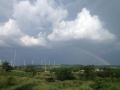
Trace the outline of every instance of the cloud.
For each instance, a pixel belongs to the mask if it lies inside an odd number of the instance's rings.
[[[12,16],[13,10],[13,8],[12,10],[14,0],[11,0],[9,3],[8,0],[0,0],[0,22],[4,22]]]
[[[53,24],[59,23],[59,22],[67,17],[67,10],[65,9],[61,6],[57,6],[55,2],[53,1],[55,0],[35,0],[32,4],[30,1],[26,0],[24,1],[20,1],[15,3],[14,6],[14,12],[13,16],[19,25],[23,32],[27,33],[31,32],[33,36],[37,29],[38,30],[40,29],[38,28],[43,28],[52,27]]]
[[[17,36],[18,38],[19,34],[21,34],[21,32],[17,25],[15,21],[11,19],[9,19],[9,21],[5,23],[5,24],[0,26],[0,36]]]
[[[84,7],[80,13],[79,12],[76,19],[72,21],[68,21],[62,20],[59,24],[58,23],[56,27],[55,25],[53,31],[49,36],[48,34],[48,38],[52,41],[65,41],[75,39],[85,39],[95,41],[103,41],[114,40],[115,38],[115,36],[108,31],[108,30],[103,27],[103,23],[99,20],[98,16],[95,15],[93,16],[90,15],[90,11],[85,8]]]
[[[23,37],[22,36],[21,40],[23,44],[23,45],[28,46],[32,46],[36,45],[39,46],[37,45],[44,46],[46,45],[46,40],[42,37],[37,38],[31,37],[27,35]]]
[[[9,44],[13,44],[15,41],[17,44],[19,39],[22,35],[23,37],[23,35],[19,28],[18,27],[18,26],[14,20],[10,19],[9,18],[8,22],[4,23],[6,24],[0,25],[0,40],[3,44],[4,42],[4,45],[8,45],[9,47]]]
[[[50,44],[48,43],[53,43],[53,41],[65,41],[78,40],[85,39],[83,40],[102,41],[110,41],[115,39],[115,36],[106,29],[104,28],[103,23],[99,20],[98,16],[94,15],[95,16],[90,15],[90,11],[85,8],[79,13],[78,14],[76,19],[75,20],[67,21],[68,11],[65,8],[64,10],[64,6],[58,5],[56,4],[54,0],[36,0],[32,2],[31,2],[28,0],[22,0],[20,1],[18,0],[14,1],[13,9],[13,13],[10,19],[3,24],[0,25],[0,46],[42,46],[46,46]]]
[[[54,0],[48,1],[50,0],[36,0],[33,2],[28,1],[30,0],[26,0],[24,1],[14,1],[13,12],[13,16],[11,18],[13,19],[10,19],[4,23],[5,24],[0,25],[0,38],[1,36],[0,44],[3,45],[3,44],[10,45],[10,46],[13,45],[28,46],[32,46],[36,45],[41,46],[45,46],[46,44],[46,30],[45,32],[47,26],[53,27],[51,26],[59,22],[63,19],[66,18],[67,14],[67,10],[66,10],[61,6],[57,6]],[[49,29],[48,33],[50,31]]]
[[[10,46],[14,44],[15,45],[28,46],[37,45],[44,46],[45,44],[45,40],[42,35],[42,34],[38,36],[40,37],[36,38],[35,38],[25,34],[22,32],[21,31],[19,27],[15,21],[11,19],[9,19],[9,21],[5,23],[5,24],[0,26],[0,44],[1,46],[5,45],[6,46]]]

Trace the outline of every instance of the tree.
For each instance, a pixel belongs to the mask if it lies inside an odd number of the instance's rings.
[[[2,68],[5,69],[6,72],[9,71],[13,69],[13,67],[9,65],[10,64],[6,61],[2,63]]]
[[[29,72],[33,75],[31,76],[35,76],[37,72],[37,68],[33,65],[28,65],[25,69],[24,71],[27,72]]]
[[[59,69],[56,73],[56,75],[57,79],[62,81],[67,80],[71,80],[75,79],[75,78],[71,71],[67,68],[63,68]]]
[[[92,65],[89,65],[84,67],[85,73],[84,71],[85,75],[85,76],[87,80],[90,79],[95,79],[96,75],[94,71],[95,69],[96,68]]]

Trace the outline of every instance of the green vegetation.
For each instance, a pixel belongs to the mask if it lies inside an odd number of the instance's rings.
[[[9,67],[9,63],[5,64],[6,62],[1,65],[0,67],[0,90],[119,90],[120,86],[120,67],[104,66],[96,66],[90,65],[86,66],[78,65],[65,65],[51,66],[47,66],[47,70],[45,73],[44,69],[44,66],[35,66],[31,65],[18,67],[15,67],[11,69],[11,65],[9,70],[4,67]]]
[[[57,79],[62,81],[67,80],[71,80],[75,79],[75,78],[70,69],[66,68],[60,68],[60,69],[56,71],[56,75]]]
[[[6,72],[12,70],[12,66],[10,66],[8,62],[6,62],[6,61],[2,63],[2,67]]]

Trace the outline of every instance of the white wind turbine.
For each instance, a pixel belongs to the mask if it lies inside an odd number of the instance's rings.
[[[41,67],[43,64],[43,60],[41,60]]]
[[[45,73],[46,71],[46,56],[45,58]]]
[[[34,64],[34,60],[32,60],[32,66]]]
[[[15,47],[15,51],[14,58],[13,67],[15,67],[16,57],[16,49]]]
[[[26,64],[25,59],[24,61],[24,67]]]
[[[2,65],[2,60],[0,60],[0,65]]]
[[[50,60],[49,62],[49,67],[50,65]]]
[[[56,63],[54,60],[54,67]]]
[[[13,62],[11,58],[11,66],[13,66]]]

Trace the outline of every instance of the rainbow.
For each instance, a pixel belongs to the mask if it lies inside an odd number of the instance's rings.
[[[77,48],[75,49],[79,50],[78,49],[83,52],[95,58],[106,65],[111,65],[111,64],[102,58],[95,54],[89,51],[83,49]]]

